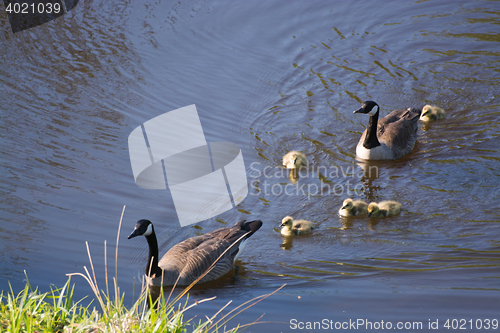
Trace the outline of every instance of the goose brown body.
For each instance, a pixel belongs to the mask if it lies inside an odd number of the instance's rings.
[[[214,280],[226,274],[235,267],[234,263],[243,249],[247,239],[262,226],[262,222],[258,220],[249,222],[241,221],[231,227],[223,228],[198,236],[190,238],[175,245],[157,262],[158,247],[153,225],[147,220],[140,220],[130,238],[140,235],[146,235],[150,251],[146,274],[149,278],[147,283],[157,286],[170,286],[174,285],[185,286],[192,283],[214,264],[212,268],[198,283]],[[147,224],[151,224],[146,227],[150,232],[136,232],[140,223]]]

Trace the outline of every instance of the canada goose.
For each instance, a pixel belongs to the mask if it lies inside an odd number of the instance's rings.
[[[358,216],[367,214],[367,208],[368,204],[360,200],[354,201],[349,198],[344,200],[343,205],[339,210],[339,215],[346,217],[353,216]]]
[[[356,155],[361,158],[367,160],[392,160],[400,158],[409,153],[413,148],[415,144],[417,136],[418,122],[421,111],[417,109],[413,108],[392,111],[389,115],[379,119],[379,107],[374,101],[365,101],[361,108],[353,112],[356,113],[370,114],[369,124],[362,135],[356,149]]]
[[[395,201],[384,201],[377,203],[373,202],[369,204],[367,209],[368,213],[368,217],[372,217],[376,218],[385,217],[397,214],[400,212],[401,208],[401,204]]]
[[[307,160],[306,156],[302,153],[297,151],[289,151],[283,158],[283,166],[284,166],[289,169],[298,169],[302,167],[307,166]]]
[[[306,220],[295,220],[290,216],[286,216],[282,221],[281,226],[280,224],[281,230],[281,234],[285,236],[300,235],[308,234],[312,231],[313,227],[311,222]]]
[[[149,277],[148,284],[156,286],[160,286],[163,280],[163,286],[171,286],[175,284],[182,286],[189,285],[205,272],[216,260],[221,254],[222,256],[209,272],[198,282],[201,283],[217,279],[236,267],[234,263],[244,248],[246,240],[262,226],[262,222],[258,220],[247,222],[243,220],[230,227],[221,228],[203,235],[190,238],[175,245],[158,261],[158,244],[153,224],[148,220],[143,219],[138,221],[133,232],[129,235],[128,239],[142,235],[146,237],[149,247],[149,256],[145,274]],[[228,248],[229,250],[223,254]]]
[[[445,116],[445,112],[442,108],[436,107],[438,106],[425,105],[422,110],[422,113],[419,119],[425,122],[428,122],[436,120],[443,119]]]

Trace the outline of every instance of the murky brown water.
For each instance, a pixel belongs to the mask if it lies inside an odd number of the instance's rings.
[[[0,15],[1,168],[0,289],[21,290],[25,269],[32,283],[47,291],[49,284],[63,285],[66,273],[81,271],[88,262],[84,241],[89,242],[98,275],[104,277],[103,242],[108,240],[108,258],[111,262],[122,205],[127,205],[119,246],[119,284],[131,303],[133,283],[143,271],[147,254],[146,241],[124,239],[139,218],[147,218],[155,222],[162,253],[179,240],[244,219],[262,219],[265,225],[250,239],[242,258],[239,281],[229,277],[194,288],[194,298],[217,296],[217,301],[205,303],[191,311],[192,315],[212,314],[230,299],[238,304],[287,284],[281,291],[239,315],[234,323],[248,323],[266,313],[262,320],[270,322],[247,330],[254,332],[293,332],[290,322],[367,320],[399,322],[423,322],[423,331],[428,330],[428,322],[438,320],[442,330],[446,319],[500,319],[500,126],[499,72],[500,68],[500,5],[497,1],[279,2],[180,2],[176,3],[95,1],[79,3],[69,14],[36,28],[13,34],[4,11]],[[162,113],[191,104],[197,106],[207,141],[232,141],[242,148],[251,192],[237,208],[192,227],[180,229],[169,192],[140,189],[134,184],[126,140],[132,129]],[[384,114],[396,108],[437,104],[448,111],[446,119],[421,127],[415,151],[399,161],[363,164],[355,158],[355,147],[369,119],[351,112],[367,99],[377,100]],[[380,220],[340,218],[336,212],[347,195],[367,200],[397,199],[404,205],[401,215]],[[292,149],[302,150],[317,169],[302,175],[296,185],[278,168],[282,155]],[[316,225],[313,234],[285,241],[276,228],[284,215],[310,219]],[[83,280],[76,280],[79,299],[92,292]]]

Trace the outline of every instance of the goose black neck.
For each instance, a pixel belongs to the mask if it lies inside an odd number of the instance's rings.
[[[367,134],[363,143],[363,147],[367,149],[371,149],[380,146],[380,142],[378,140],[377,136],[377,132],[378,120],[379,112],[377,111],[374,115],[370,115],[369,123],[367,129]]]
[[[151,276],[152,276],[160,272],[160,269],[158,265],[158,245],[156,236],[154,230],[153,231],[149,236],[146,236],[147,241],[149,246],[149,256],[147,265],[146,270],[146,275]]]

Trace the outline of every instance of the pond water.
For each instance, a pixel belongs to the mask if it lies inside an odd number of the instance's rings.
[[[104,286],[104,243],[106,239],[109,275],[113,275],[116,239],[122,207],[126,205],[119,241],[118,281],[129,305],[147,260],[147,245],[144,239],[126,240],[137,220],[145,217],[155,223],[161,254],[183,239],[233,224],[241,219],[262,219],[263,227],[251,238],[241,256],[239,280],[228,277],[195,287],[190,298],[218,297],[215,301],[200,304],[187,314],[202,319],[232,299],[234,306],[287,284],[283,289],[237,316],[231,323],[250,323],[265,314],[248,332],[326,331],[307,322],[371,321],[373,326],[357,327],[367,332],[383,322],[422,323],[422,332],[437,320],[441,330],[448,319],[480,320],[500,318],[500,34],[500,3],[495,1],[364,1],[303,2],[185,1],[170,3],[151,1],[82,1],[69,13],[49,23],[13,34],[5,11],[0,12],[0,83],[1,133],[0,290],[22,289],[26,272],[31,283],[46,292],[51,284],[63,286],[67,273],[80,272],[89,265],[85,242],[89,244],[100,286]],[[135,185],[128,150],[128,137],[132,130],[160,114],[195,103],[207,142],[233,142],[242,149],[250,193],[236,208],[202,222],[181,229],[169,190],[146,190]],[[436,104],[448,111],[445,119],[420,127],[415,150],[396,162],[363,163],[355,157],[355,148],[369,117],[352,113],[366,99],[380,104],[382,116],[394,109]],[[397,200],[402,203],[402,214],[384,219],[342,218],[336,213],[347,196],[368,201]],[[294,184],[280,168],[281,157],[289,150],[301,150],[316,169],[306,172]],[[284,240],[277,227],[285,215],[312,220],[315,228],[311,235]],[[92,293],[83,279],[75,278],[77,299]]]

